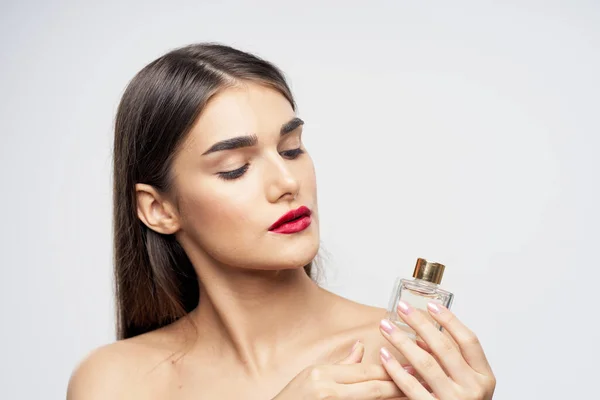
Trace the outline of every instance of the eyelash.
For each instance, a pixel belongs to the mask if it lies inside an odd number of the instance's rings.
[[[244,166],[235,170],[223,172],[219,172],[218,175],[221,179],[228,180],[234,180],[239,178],[249,169],[249,164],[245,164]],[[299,156],[305,152],[300,148],[289,150],[279,153],[286,158],[291,159],[295,159]]]

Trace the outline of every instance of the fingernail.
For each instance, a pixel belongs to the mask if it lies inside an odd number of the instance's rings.
[[[381,319],[380,325],[381,329],[388,334],[392,334],[392,333],[394,329],[393,325],[388,320],[384,319],[382,321]]]
[[[435,303],[429,302],[427,305],[428,309],[433,313],[435,314],[439,314],[442,311],[440,307]]]
[[[400,312],[406,315],[410,314],[412,311],[412,307],[404,301],[400,300],[397,307]]]
[[[352,348],[351,353],[355,351],[361,342],[360,340],[357,340],[354,344]]]
[[[392,355],[390,354],[388,350],[382,347],[380,350],[380,355],[382,359],[382,361],[387,362],[391,360],[392,359]]]

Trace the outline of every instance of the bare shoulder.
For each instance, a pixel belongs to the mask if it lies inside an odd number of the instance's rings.
[[[138,398],[153,398],[164,391],[169,384],[170,360],[177,355],[170,347],[165,345],[160,333],[150,333],[134,338],[115,342],[98,348],[92,351],[83,358],[75,368],[69,380],[67,392],[67,400],[125,399]]]
[[[353,330],[362,330],[372,328],[373,326],[378,327],[380,320],[386,316],[386,309],[364,304],[336,295],[331,294],[336,297],[334,313],[338,315],[343,316],[343,320],[347,321],[347,328]]]
[[[96,349],[90,353],[77,365],[70,378],[68,386],[67,395],[67,400],[92,400],[104,398],[121,398],[127,387],[127,381],[125,377],[130,374],[134,367],[133,365],[135,358],[130,356],[131,351],[129,346],[123,343],[117,342]]]
[[[380,363],[380,348],[385,347],[402,363],[406,363],[406,359],[389,343],[381,333],[379,326],[382,319],[386,318],[387,310],[383,308],[358,303],[347,299],[343,299],[340,304],[339,314],[344,315],[346,320],[351,321],[347,329],[356,340],[361,340],[365,346],[365,354],[362,362],[373,363]]]

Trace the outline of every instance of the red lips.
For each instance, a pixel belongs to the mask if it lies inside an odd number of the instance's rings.
[[[297,209],[292,210],[285,214],[276,221],[268,230],[280,233],[294,233],[300,231],[304,229],[310,225],[310,219],[311,211],[308,207],[302,206]]]

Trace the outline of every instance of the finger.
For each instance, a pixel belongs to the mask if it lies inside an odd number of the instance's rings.
[[[472,368],[465,360],[458,348],[453,344],[451,340],[440,332],[438,328],[432,324],[431,320],[422,313],[416,310],[406,302],[400,301],[398,307],[398,316],[412,328],[417,334],[427,345],[435,357],[437,361],[454,381],[462,385],[466,385],[472,383],[475,375]]]
[[[433,354],[432,350],[429,347],[421,338],[417,337],[415,341],[416,344],[421,348],[431,354]],[[446,331],[445,329],[440,332],[454,345],[454,347],[460,350],[458,345],[454,340],[447,330]]]
[[[337,362],[336,364],[344,365],[357,363],[361,362],[364,355],[364,351],[365,349],[363,343],[358,340],[354,345],[350,353],[343,359]]]
[[[426,343],[419,339],[416,339],[415,343],[421,348],[425,351],[431,354],[432,354],[432,351]],[[413,373],[417,378],[422,385],[431,393],[431,389],[428,384],[421,379],[420,378],[417,373]],[[403,368],[407,369],[407,366]],[[448,375],[447,370],[446,373]]]
[[[424,350],[429,353],[432,353],[432,351],[427,344],[423,340],[419,339],[418,338],[415,342],[418,346]]]
[[[368,382],[354,383],[355,384],[342,385],[337,393],[340,399],[356,400],[395,399],[401,398],[404,395],[398,387],[393,381],[366,381]]]
[[[383,348],[380,351],[380,356],[383,366],[391,377],[393,381],[404,394],[407,397],[412,400],[432,400],[434,398],[423,386],[416,378],[405,370],[391,353],[387,349]]]
[[[453,313],[443,306],[438,304],[430,303],[428,310],[430,314],[452,337],[457,344],[466,362],[477,372],[487,375],[492,374],[492,371],[486,356],[477,336],[458,319]]]
[[[401,352],[425,382],[432,388],[435,393],[451,393],[456,389],[452,386],[455,385],[446,374],[440,365],[433,356],[422,349],[402,331],[388,320],[382,320],[380,326],[381,333],[400,353]]]
[[[313,373],[319,374],[323,374],[337,383],[344,384],[350,384],[376,380],[385,381],[390,381],[391,379],[383,366],[375,364],[371,364],[355,363],[357,364],[343,365],[327,365],[313,369]]]

